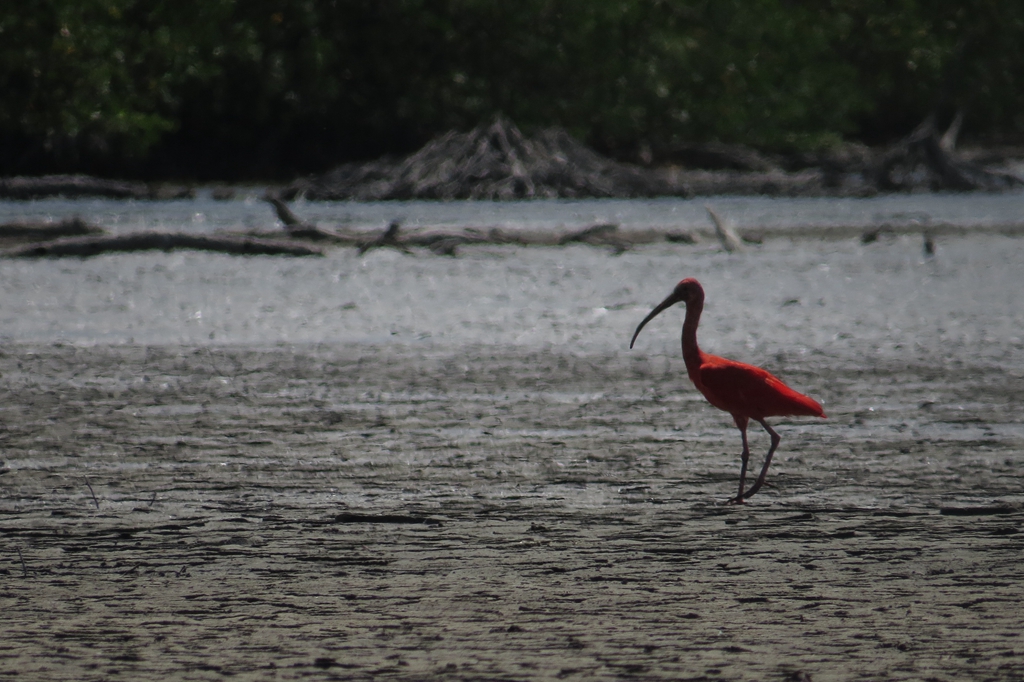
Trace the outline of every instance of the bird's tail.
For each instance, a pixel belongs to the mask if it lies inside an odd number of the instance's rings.
[[[814,416],[823,418],[827,418],[822,407],[818,402],[806,395],[800,393],[794,390],[779,380],[773,377],[776,391],[778,392],[778,397],[784,401],[786,410],[778,413],[795,416]]]

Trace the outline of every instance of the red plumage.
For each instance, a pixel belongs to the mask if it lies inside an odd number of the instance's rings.
[[[750,419],[762,419],[773,416],[825,416],[821,407],[816,401],[792,389],[779,379],[762,368],[716,356],[702,353],[698,372],[694,382],[697,387],[713,406],[735,415],[739,414]]]
[[[686,314],[682,334],[682,350],[689,377],[697,388],[713,406],[730,413],[741,433],[743,443],[741,475],[738,495],[730,503],[740,503],[757,492],[764,483],[769,465],[780,440],[779,435],[763,420],[772,416],[814,416],[826,418],[821,405],[811,398],[794,390],[769,372],[761,368],[702,352],[697,344],[696,333],[704,301],[704,290],[696,279],[688,278],[681,281],[669,296],[660,304],[638,325],[630,345],[631,349],[642,328],[659,313],[678,302],[686,303]],[[757,481],[745,492],[744,488],[749,452],[746,429],[750,419],[755,420],[769,433],[772,443]]]

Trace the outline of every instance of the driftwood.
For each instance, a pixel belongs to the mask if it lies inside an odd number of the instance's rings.
[[[523,243],[520,238],[511,238],[495,227],[486,234],[470,228],[460,232],[415,234],[407,236],[401,236],[401,224],[394,220],[380,235],[372,239],[357,242],[359,256],[375,248],[394,248],[408,254],[412,253],[409,247],[424,247],[438,255],[456,256],[458,246],[465,244],[490,244]]]
[[[689,232],[681,231],[666,232],[664,236],[666,241],[673,243],[696,244],[699,240],[696,235]]]
[[[870,244],[875,242],[884,234],[894,234],[893,227],[887,224],[882,224],[884,225],[869,228],[862,233],[860,240],[862,244]]]
[[[437,255],[456,256],[458,247],[465,244],[514,244],[526,245],[525,241],[519,236],[508,235],[499,228],[493,228],[485,232],[472,228],[468,228],[460,232],[452,233],[431,233],[416,235],[410,235],[404,242],[411,246],[422,246],[427,248]]]
[[[284,201],[275,195],[268,193],[263,198],[273,206],[278,217],[284,225],[289,237],[319,241],[326,239],[340,245],[355,245],[360,255],[375,248],[395,248],[406,253],[411,253],[410,247],[424,247],[439,255],[456,256],[459,245],[468,244],[493,244],[526,243],[518,236],[508,235],[499,228],[492,228],[486,232],[472,228],[450,233],[440,232],[422,234],[401,235],[401,224],[394,220],[379,236],[368,239],[365,234],[328,230],[310,224],[298,217]]]
[[[442,255],[456,257],[457,255],[458,246],[465,243],[459,236],[450,236],[434,241],[428,248],[436,255]]]
[[[305,245],[281,240],[271,240],[248,237],[150,233],[138,233],[126,235],[61,239],[31,244],[3,253],[6,258],[29,258],[88,257],[113,252],[186,249],[212,251],[231,254],[250,255],[322,256],[322,252]]]
[[[268,193],[263,198],[274,207],[276,214],[283,224],[286,230],[297,228],[305,228],[308,224],[299,219],[285,202],[273,195]]]
[[[31,222],[27,223],[10,223],[0,225],[0,241],[7,243],[31,241],[35,242],[51,240],[63,237],[80,236],[102,234],[102,228],[89,224],[76,217],[56,223]]]
[[[560,235],[547,232],[531,232],[509,235],[497,227],[486,231],[468,228],[458,232],[433,232],[401,236],[399,223],[394,222],[381,235],[358,244],[360,256],[373,248],[391,247],[411,254],[411,247],[423,247],[438,255],[456,256],[458,247],[464,245],[492,245],[515,244],[522,246],[562,246],[578,243],[601,247],[610,247],[614,255],[621,254],[636,244],[664,241],[693,244],[698,240],[689,233],[665,233],[655,230],[638,231],[627,235],[619,232],[616,224],[598,224]]]
[[[742,251],[742,245],[740,240],[728,224],[709,206],[705,205],[706,210],[714,225],[716,234],[724,250],[728,252],[733,252]]]
[[[906,138],[895,145],[883,155],[877,166],[875,181],[882,191],[904,191],[922,187],[933,190],[967,191],[972,190],[996,192],[1024,186],[1024,180],[1013,175],[989,170],[956,156],[954,150],[962,119],[959,114],[945,133],[940,135],[934,115],[930,115]]]
[[[365,241],[358,246],[358,252],[361,256],[371,249],[388,247],[395,248],[405,253],[411,253],[408,247],[399,237],[400,227],[400,223],[396,221],[389,224],[388,228],[379,236],[371,240]]]
[[[459,247],[463,245],[481,244],[500,245],[504,244],[558,246],[580,243],[602,247],[609,247],[615,255],[621,254],[636,244],[664,241],[675,243],[695,244],[699,240],[694,234],[683,231],[665,231],[654,229],[621,233],[617,224],[603,223],[589,226],[560,235],[546,230],[509,234],[497,227],[487,230],[468,228],[403,234],[400,221],[393,221],[377,236],[368,239],[364,234],[353,233],[341,234],[315,228],[316,232],[309,231],[310,225],[297,216],[287,204],[275,195],[269,194],[263,198],[273,207],[291,237],[318,239],[321,234],[331,235],[336,243],[355,245],[360,256],[375,248],[393,248],[411,255],[413,246],[425,248],[437,255],[457,256]]]
[[[563,236],[558,241],[559,245],[565,245],[573,243],[582,243],[597,246],[610,246],[614,255],[619,255],[629,249],[631,244],[618,234],[619,224],[598,224]]]
[[[532,198],[633,197],[679,194],[682,190],[669,184],[663,176],[642,168],[616,162],[601,156],[578,142],[562,130],[548,129],[531,139],[524,136],[515,125],[500,117],[489,125],[480,126],[467,133],[451,132],[430,142],[419,151],[401,160],[383,159],[365,164],[345,164],[320,177],[294,183],[284,196],[290,198],[303,194],[310,199],[404,200],[409,199],[477,199],[500,200]]]
[[[456,232],[433,232],[401,236],[399,223],[395,221],[379,236],[370,240],[363,240],[357,244],[360,256],[371,249],[385,247],[395,248],[405,253],[411,253],[410,247],[423,247],[438,255],[457,256],[458,246],[470,244],[513,244],[528,245],[528,241],[517,235],[513,236],[508,235],[499,228],[493,228],[485,232],[474,228],[469,228]]]
[[[598,246],[609,246],[615,254],[622,254],[634,243],[658,240],[647,233],[628,240],[618,234],[618,224],[598,224],[559,236],[550,234],[509,235],[499,228],[493,228],[487,231],[469,228],[454,232],[436,232],[402,235],[400,222],[392,221],[385,230],[375,237],[367,239],[350,234],[343,236],[347,243],[355,244],[360,256],[375,248],[393,248],[411,255],[411,247],[423,247],[438,255],[456,256],[460,245],[472,244],[566,245],[573,243],[582,243]],[[320,228],[313,228],[298,217],[285,202],[273,195],[266,195],[265,200],[272,205],[290,236],[317,239],[324,233]],[[695,243],[693,236],[685,233],[662,237],[670,241]],[[335,233],[326,232],[333,237]]]
[[[598,224],[563,236],[559,240],[559,245],[566,245],[574,242],[593,243],[596,241],[604,241],[609,235],[613,235],[617,231],[619,226],[616,224]]]
[[[23,200],[60,196],[69,198],[93,196],[121,199],[167,199],[190,198],[194,196],[193,189],[166,185],[147,185],[147,183],[112,180],[82,175],[46,175],[48,176],[28,177],[20,176],[0,179],[0,198]]]
[[[424,248],[438,255],[456,256],[462,245],[491,245],[514,244],[525,246],[563,246],[579,243],[600,247],[611,247],[613,254],[620,254],[636,245],[661,243],[698,244],[706,231],[693,232],[670,227],[633,228],[625,232],[615,223],[600,223],[562,233],[542,229],[518,231],[510,234],[497,227],[489,229],[439,227],[404,233],[399,221],[393,221],[386,229],[371,237],[364,232],[352,232],[345,235],[345,244],[357,246],[360,256],[375,248],[393,248],[411,255],[413,247]],[[926,256],[934,255],[936,235],[961,235],[979,232],[1019,236],[1024,235],[1024,222],[1005,224],[983,228],[944,224],[922,225],[918,222],[876,225],[866,229],[862,226],[799,226],[768,230],[761,228],[735,230],[713,207],[705,205],[716,236],[725,251],[740,251],[745,243],[759,245],[771,236],[837,239],[858,239],[866,245],[877,241],[884,235],[907,234],[923,234],[923,248]],[[292,224],[304,224],[285,206]]]
[[[310,239],[316,241],[323,241],[328,240],[343,243],[352,243],[356,238],[350,235],[345,235],[323,229],[313,224],[304,222],[297,217],[286,203],[273,194],[267,193],[263,198],[274,207],[276,214],[283,224],[289,238]]]

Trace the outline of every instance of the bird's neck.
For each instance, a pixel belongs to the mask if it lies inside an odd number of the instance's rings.
[[[696,333],[703,306],[703,301],[698,300],[687,303],[685,320],[682,329],[682,352],[688,373],[695,384],[700,383],[694,377],[699,375],[702,353],[698,345]]]

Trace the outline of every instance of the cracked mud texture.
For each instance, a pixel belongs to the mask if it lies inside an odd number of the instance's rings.
[[[11,679],[144,680],[437,679],[1020,680],[1024,675],[1022,358],[1020,294],[993,295],[1021,273],[1020,240],[988,238],[981,246],[965,240],[940,244],[945,271],[921,274],[928,265],[859,247],[772,246],[740,260],[722,255],[652,250],[615,258],[585,247],[528,253],[513,250],[452,262],[384,254],[379,262],[445,270],[453,298],[490,295],[486,283],[470,293],[459,268],[519,268],[545,282],[553,253],[578,273],[608,263],[625,300],[594,286],[603,302],[633,301],[559,333],[616,339],[605,344],[339,343],[281,345],[6,343],[1,353],[0,674]],[[772,419],[783,440],[765,488],[745,506],[722,507],[737,483],[739,437],[728,416],[706,405],[686,379],[677,344],[681,310],[645,330],[636,350],[624,350],[636,321],[671,288],[678,270],[701,277],[718,305],[706,309],[701,337],[707,350],[768,366],[794,387],[823,401],[830,419]],[[160,254],[60,265],[50,282],[78,281],[88,297],[91,274],[115,267],[131,274],[169,261]],[[829,305],[790,304],[791,281],[805,276]],[[850,302],[866,292],[876,302],[888,290],[887,312],[863,311]],[[218,266],[235,261],[196,259],[217,288]],[[752,430],[753,465],[768,446],[765,434]],[[425,326],[412,310],[397,329]],[[807,352],[782,352],[796,339],[806,341]],[[250,267],[296,268],[254,259]],[[293,275],[307,282],[321,264]]]

